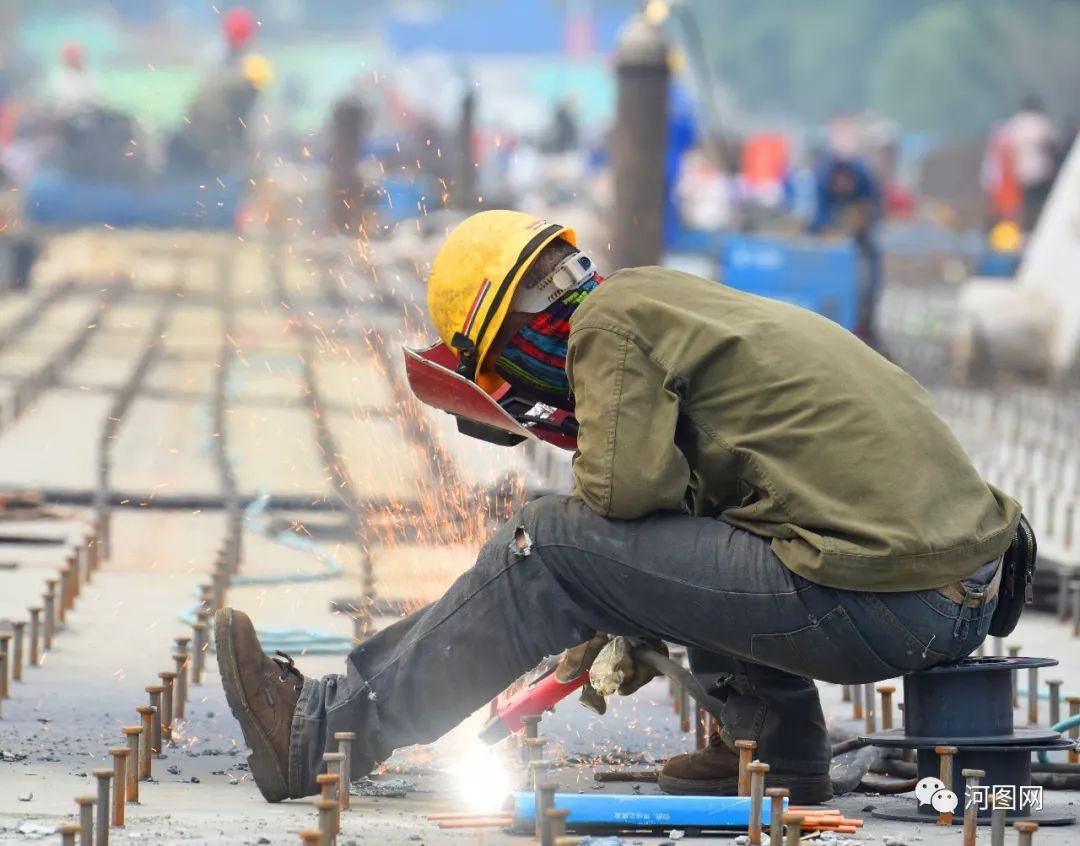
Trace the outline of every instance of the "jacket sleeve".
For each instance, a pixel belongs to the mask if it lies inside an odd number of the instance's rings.
[[[682,511],[690,474],[688,461],[675,444],[675,433],[679,412],[679,395],[667,385],[668,374],[628,336],[605,328],[584,327],[573,332],[568,349],[567,370],[575,396],[575,415],[579,423],[578,448],[573,458],[574,494],[601,516],[632,520],[657,511]]]

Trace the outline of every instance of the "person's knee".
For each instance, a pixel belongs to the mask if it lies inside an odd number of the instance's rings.
[[[552,538],[561,532],[556,528],[566,522],[564,515],[567,507],[567,501],[574,498],[560,495],[548,495],[528,502],[514,513],[488,540],[482,549],[477,561],[478,565],[502,566],[508,555],[519,558],[531,556],[537,537]]]
[[[522,558],[531,556],[535,548],[546,546],[560,546],[580,533],[582,523],[592,517],[599,520],[576,498],[564,495],[548,495],[529,501],[519,509],[492,535],[483,548],[477,563],[489,562],[495,564],[506,559],[507,554],[513,557]]]
[[[591,514],[581,501],[569,495],[548,495],[530,501],[521,508],[510,521],[514,527],[515,541],[519,544],[527,543],[530,547],[534,544],[557,544],[575,533],[574,526],[580,526],[581,522]]]
[[[543,563],[553,567],[561,566],[564,557],[553,551],[561,547],[587,548],[619,545],[608,521],[593,512],[579,499],[565,495],[549,495],[527,502],[495,532],[482,549],[477,565],[504,566],[516,559],[532,558],[538,552],[542,553]]]

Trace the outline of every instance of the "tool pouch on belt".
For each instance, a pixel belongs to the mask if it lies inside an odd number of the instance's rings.
[[[1033,582],[1036,565],[1037,547],[1035,535],[1026,517],[1021,515],[1014,541],[1003,558],[1002,573],[997,606],[991,619],[989,634],[996,637],[1004,637],[1010,635],[1016,627],[1025,605],[1033,601]]]

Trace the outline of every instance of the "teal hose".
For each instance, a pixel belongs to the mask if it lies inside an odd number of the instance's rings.
[[[1064,720],[1051,727],[1051,731],[1064,732],[1075,727],[1080,726],[1080,715],[1075,715]],[[1038,758],[1039,762],[1044,764],[1049,763],[1047,751],[1038,751]]]
[[[233,576],[231,585],[282,585],[289,583],[319,581],[338,578],[345,570],[345,566],[321,545],[310,538],[293,532],[270,532],[266,511],[271,495],[265,491],[244,510],[243,526],[247,531],[267,537],[284,547],[312,554],[321,566],[318,570],[269,576]],[[259,629],[257,635],[267,653],[278,652],[305,655],[347,655],[354,646],[353,639],[320,629],[294,628],[296,629]],[[213,414],[207,404],[200,404],[195,411],[195,424],[205,432],[199,451],[208,455],[213,449]],[[225,386],[226,400],[236,398],[244,375],[233,367]],[[199,602],[187,606],[179,618],[189,626],[198,619],[195,613],[199,608]],[[275,359],[275,365],[297,369],[299,364],[292,358]]]
[[[310,538],[293,532],[277,532],[272,534],[268,531],[265,513],[270,495],[264,492],[245,509],[243,524],[246,530],[268,537],[275,542],[296,550],[311,553],[321,565],[320,570],[262,576],[236,576],[231,580],[233,585],[262,585],[322,581],[339,577],[344,571],[343,564],[321,545]],[[292,654],[346,654],[355,647],[352,638],[333,634],[324,630],[304,628],[258,628],[258,635],[265,652],[281,651]],[[192,625],[197,619],[198,602],[194,602],[182,611],[180,619],[187,625]]]
[[[236,575],[231,580],[232,585],[262,585],[313,582],[338,578],[344,571],[344,566],[325,548],[308,537],[292,532],[270,533],[265,513],[270,497],[269,492],[264,492],[244,510],[243,528],[266,537],[285,547],[312,554],[321,566],[318,570],[266,576]],[[354,646],[352,638],[339,636],[323,630],[303,628],[257,628],[258,635],[264,649],[268,652],[279,651],[300,654],[347,654]],[[199,450],[203,455],[212,451],[213,441],[209,434],[213,430],[212,413],[207,404],[201,404],[196,410],[196,425],[205,432]],[[224,387],[226,400],[234,398],[238,394],[243,375],[233,368]],[[180,620],[189,626],[195,622],[199,603],[195,602],[183,610]],[[295,360],[285,359],[286,364],[296,367]]]
[[[1051,731],[1063,732],[1080,725],[1080,715],[1076,716],[1070,717],[1051,727]],[[1028,692],[1026,688],[1017,686],[1017,699],[1026,699]],[[1049,763],[1047,751],[1038,751],[1038,758],[1041,763]],[[1038,696],[1039,700],[1049,700],[1050,696],[1048,691],[1039,691]],[[1067,694],[1061,694],[1063,698]]]

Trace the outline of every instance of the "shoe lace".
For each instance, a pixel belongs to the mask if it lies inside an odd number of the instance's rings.
[[[293,674],[300,683],[304,682],[302,672],[295,668],[295,662],[289,655],[277,649],[274,656],[271,656],[272,660],[277,663],[281,671],[279,678],[279,682],[284,683],[289,680],[289,673]],[[301,687],[297,686],[295,690],[299,691]]]

